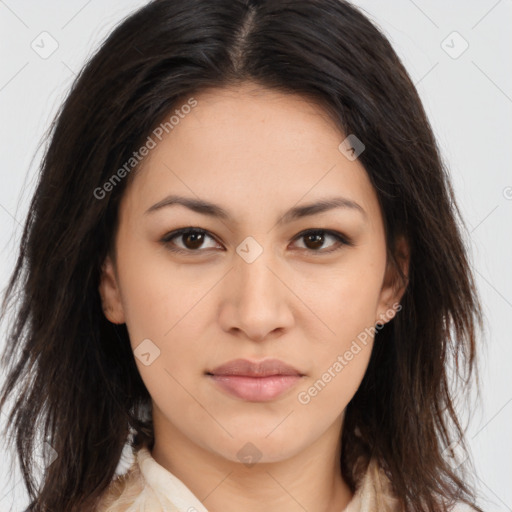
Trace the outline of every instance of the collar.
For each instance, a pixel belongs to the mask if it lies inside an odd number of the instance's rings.
[[[116,478],[111,484],[102,498],[96,512],[142,512],[158,510],[164,512],[209,512],[202,503],[182,481],[165,468],[156,462],[147,447],[141,447],[134,454],[134,460],[127,473]],[[343,512],[397,512],[399,508],[398,501],[392,496],[390,481],[375,461],[371,460],[365,474],[357,486],[353,498]]]

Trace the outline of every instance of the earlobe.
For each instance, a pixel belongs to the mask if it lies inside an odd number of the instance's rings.
[[[408,282],[410,259],[410,249],[405,237],[401,236],[397,240],[395,247],[395,260],[388,260],[380,297],[377,317],[375,321],[376,325],[382,325],[390,321],[401,309],[400,302],[408,286]],[[405,280],[400,275],[400,270]]]
[[[117,324],[121,324],[125,322],[124,314],[116,275],[113,262],[109,254],[103,263],[100,278],[99,289],[103,310],[106,317],[110,322]]]

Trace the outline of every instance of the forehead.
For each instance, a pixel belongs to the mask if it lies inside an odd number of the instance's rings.
[[[303,149],[311,148],[314,141],[321,146],[332,143],[329,139],[339,140],[341,133],[319,102],[307,97],[296,94],[288,94],[249,83],[239,85],[218,89],[209,89],[195,96],[198,103],[186,120],[189,128],[198,130],[207,139],[207,132],[215,125],[215,133],[209,133],[209,139],[221,143],[220,139],[226,139],[226,146],[238,141],[240,144],[229,149],[245,150],[247,157],[252,157],[251,149],[265,147],[268,152],[276,150],[278,151],[297,150],[296,144],[300,142],[309,142]]]
[[[244,84],[234,87],[207,90],[193,96],[196,104],[192,109],[179,110],[190,98],[184,97],[174,106],[173,113],[181,113],[172,128],[165,132],[154,148],[144,160],[129,193],[137,195],[134,199],[138,208],[149,207],[148,201],[156,202],[171,193],[179,193],[211,200],[217,203],[233,205],[233,210],[242,212],[250,206],[280,206],[284,203],[310,202],[316,198],[338,192],[365,205],[369,210],[376,197],[363,166],[358,160],[350,161],[338,148],[345,137],[320,104],[307,97],[266,89],[254,84]]]

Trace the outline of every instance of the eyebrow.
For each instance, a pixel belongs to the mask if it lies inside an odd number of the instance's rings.
[[[365,210],[357,203],[347,198],[339,197],[330,197],[321,199],[315,202],[300,206],[296,206],[290,209],[279,219],[278,224],[284,224],[304,217],[313,215],[337,208],[341,208],[348,209],[360,212],[364,218],[368,217]],[[169,195],[146,210],[145,215],[174,205],[181,205],[197,213],[228,221],[232,221],[232,216],[224,209],[220,206],[204,200],[175,195]]]

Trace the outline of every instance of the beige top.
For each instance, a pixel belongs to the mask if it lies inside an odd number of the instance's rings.
[[[128,471],[114,480],[103,497],[96,512],[209,512],[202,503],[180,479],[156,462],[147,448],[143,447],[136,452],[134,461]],[[399,512],[398,501],[392,496],[389,480],[375,462],[371,461],[367,471],[357,488],[352,500],[342,512]],[[462,512],[469,509],[457,507],[455,510]]]

